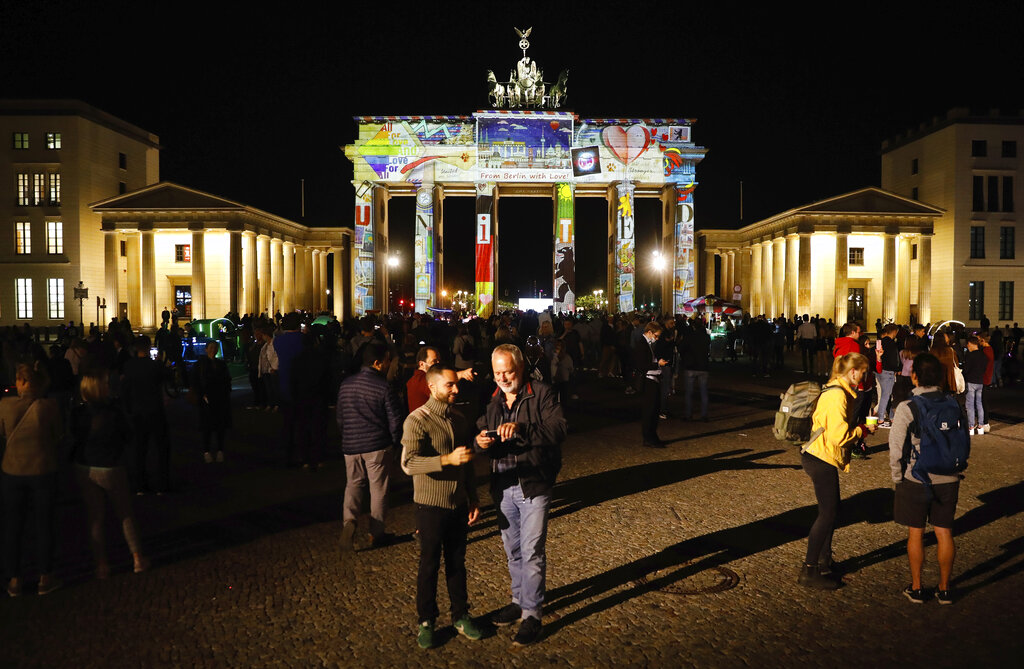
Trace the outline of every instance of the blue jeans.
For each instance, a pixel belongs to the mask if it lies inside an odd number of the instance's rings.
[[[968,416],[969,427],[979,426],[985,424],[985,417],[982,402],[983,384],[967,383],[966,394],[966,408]]]
[[[877,414],[880,420],[884,420],[887,416],[891,417],[896,411],[889,412],[888,407],[895,381],[895,371],[883,371],[877,373],[876,378],[879,390],[879,402],[877,408]]]
[[[709,372],[704,371],[684,370],[684,376],[685,384],[684,388],[685,398],[685,417],[688,419],[692,418],[692,404],[694,379],[696,379],[700,395],[701,405],[701,412],[700,416],[702,419],[707,418],[708,410],[708,386]]]
[[[498,521],[507,558],[511,581],[512,601],[521,607],[523,620],[532,615],[540,621],[545,590],[546,568],[546,557],[545,546],[550,495],[537,496],[529,499],[525,498],[521,486],[517,484],[500,491],[498,506]]]

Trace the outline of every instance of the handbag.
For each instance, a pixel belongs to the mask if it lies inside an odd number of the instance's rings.
[[[966,383],[962,371],[959,366],[954,365],[953,369],[953,373],[955,381],[955,393],[960,394],[964,393],[966,389]]]

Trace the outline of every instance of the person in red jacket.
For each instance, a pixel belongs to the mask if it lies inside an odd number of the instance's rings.
[[[833,358],[838,358],[848,353],[860,353],[860,344],[859,339],[861,331],[860,325],[852,321],[843,325],[840,331],[840,335],[835,341],[833,349]]]
[[[439,351],[435,348],[430,346],[422,346],[416,355],[417,369],[407,383],[407,394],[408,408],[410,413],[427,402],[430,396],[430,392],[426,378],[426,373],[432,366],[440,361]],[[471,367],[457,372],[457,378],[460,380],[473,381],[475,376]]]

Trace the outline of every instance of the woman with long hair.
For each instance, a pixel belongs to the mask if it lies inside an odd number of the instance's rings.
[[[840,499],[838,471],[848,472],[850,468],[851,447],[868,433],[874,433],[878,427],[859,424],[859,418],[853,413],[857,397],[857,389],[868,367],[868,359],[859,353],[848,353],[835,359],[830,378],[818,400],[812,419],[811,438],[802,449],[802,467],[812,481],[818,506],[818,515],[809,533],[806,558],[798,579],[798,584],[817,589],[837,589],[841,582],[832,576],[832,539],[837,518]]]
[[[956,394],[957,388],[955,370],[958,366],[958,360],[955,351],[949,343],[950,338],[947,332],[940,332],[934,337],[931,348],[930,353],[938,358],[944,369],[943,391],[950,394]]]
[[[21,551],[24,528],[31,506],[35,522],[36,556],[39,573],[38,594],[45,595],[60,587],[61,583],[52,572],[55,538],[54,523],[57,477],[57,451],[62,432],[60,413],[56,401],[45,397],[48,380],[40,365],[19,364],[15,372],[16,396],[0,400],[0,438],[6,439],[6,447],[0,467],[0,488],[2,492],[5,520],[3,553],[5,569],[9,578],[6,592],[13,598],[22,593],[21,570]]]
[[[129,441],[126,417],[115,402],[111,402],[108,372],[103,369],[92,369],[81,378],[80,389],[83,404],[76,408],[72,418],[72,434],[74,438],[73,460],[76,466],[76,476],[87,508],[90,544],[94,557],[97,578],[106,579],[110,574],[104,537],[105,500],[109,500],[120,522],[125,539],[132,553],[135,572],[143,572],[148,566],[148,560],[143,556],[133,511],[127,473],[121,462],[123,453]]]

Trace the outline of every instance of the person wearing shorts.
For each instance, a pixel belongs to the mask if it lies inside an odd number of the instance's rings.
[[[915,419],[908,400],[899,404],[894,413],[889,438],[891,476],[895,485],[894,514],[895,522],[908,528],[907,549],[912,583],[903,590],[904,596],[913,603],[924,603],[926,599],[921,580],[924,558],[924,535],[926,523],[931,523],[938,543],[939,582],[933,596],[941,604],[952,604],[950,581],[955,553],[952,529],[962,474],[951,476],[930,474],[931,486],[926,486],[911,475],[916,458],[915,454],[920,446],[920,431],[914,423]],[[922,353],[914,358],[910,379],[914,386],[912,395],[941,394],[945,370],[938,358],[928,353]]]

